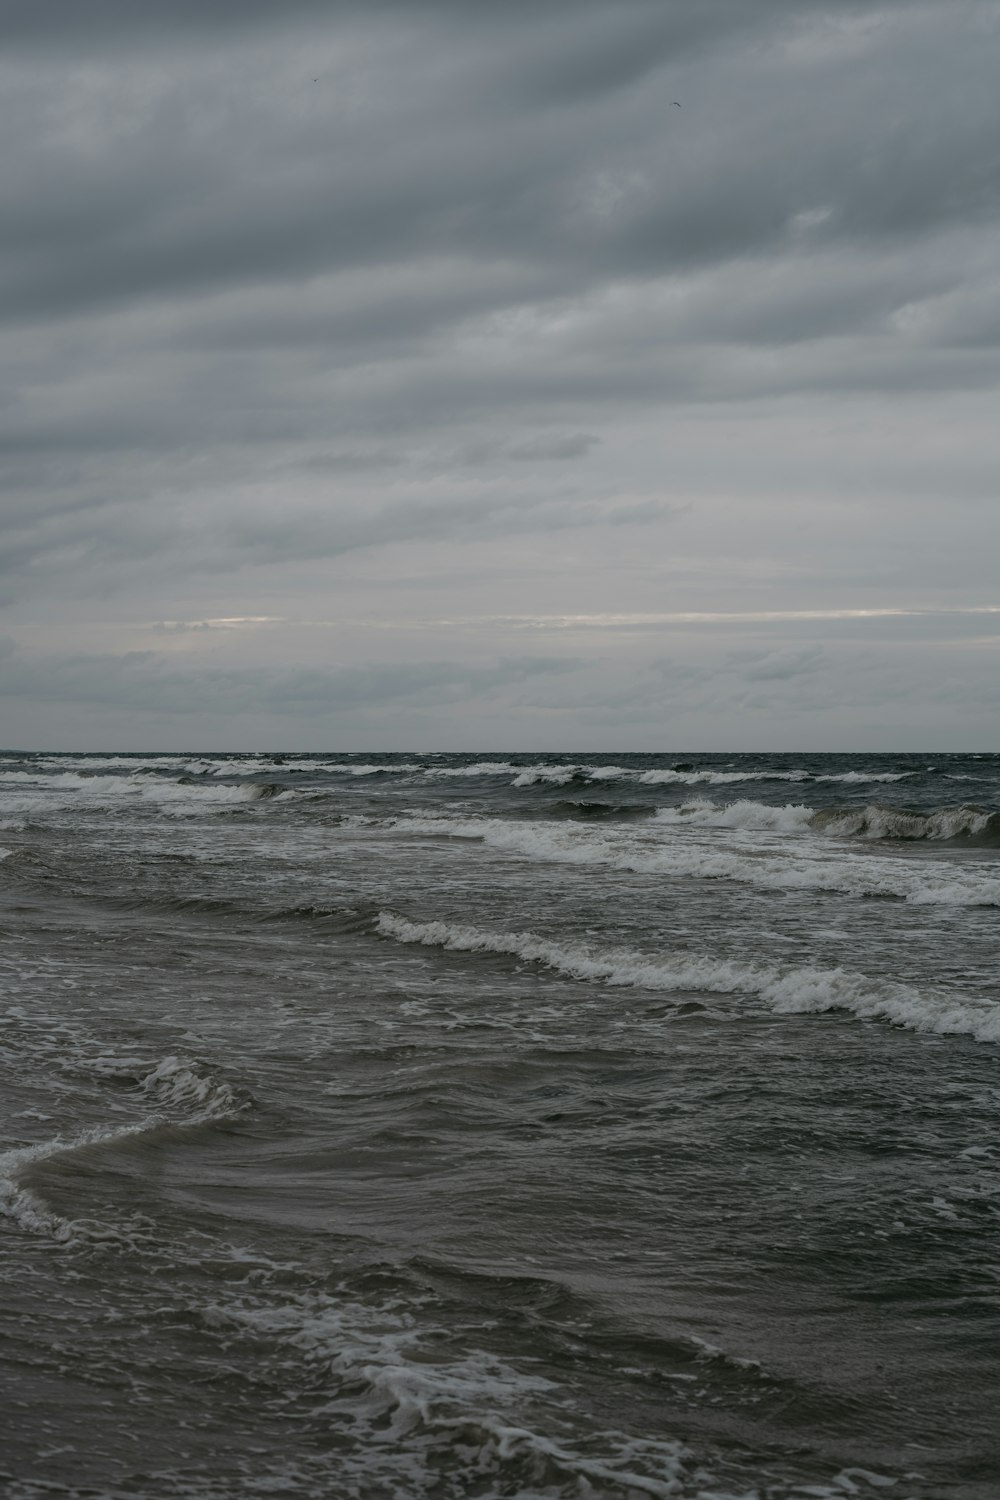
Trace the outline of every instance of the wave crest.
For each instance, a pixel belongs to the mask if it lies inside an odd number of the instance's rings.
[[[812,816],[811,824],[818,831],[841,837],[859,837],[871,840],[913,840],[958,841],[1000,845],[1000,813],[972,805],[937,808],[925,813],[875,804],[858,809],[824,808]]]
[[[840,968],[779,967],[680,952],[649,956],[625,950],[596,951],[553,942],[528,932],[494,932],[443,922],[415,923],[388,912],[381,912],[375,925],[379,935],[404,943],[443,948],[449,951],[506,955],[541,964],[571,978],[604,982],[613,986],[723,995],[741,993],[758,997],[777,1014],[846,1010],[863,1019],[882,1020],[920,1032],[968,1035],[985,1042],[1000,1042],[1000,1005],[922,992],[892,980],[881,980]]]
[[[152,1065],[137,1058],[99,1055],[86,1058],[85,1071],[94,1076],[131,1085],[153,1105],[156,1113],[138,1121],[114,1127],[95,1126],[71,1138],[56,1138],[0,1153],[0,1214],[25,1232],[48,1237],[65,1246],[114,1243],[135,1246],[136,1230],[128,1225],[116,1226],[85,1219],[70,1220],[49,1209],[26,1184],[32,1169],[46,1161],[84,1151],[109,1147],[120,1141],[141,1136],[168,1125],[191,1127],[238,1116],[252,1104],[248,1095],[241,1095],[211,1070],[194,1061],[169,1056]]]
[[[645,836],[645,828],[630,835],[614,829],[593,829],[531,821],[516,822],[489,818],[404,817],[388,821],[401,832],[480,841],[489,847],[521,858],[608,869],[673,879],[729,880],[771,890],[827,890],[862,898],[897,898],[917,905],[1000,906],[1000,879],[994,874],[941,862],[909,862],[899,857],[833,851],[817,842],[747,847],[741,844],[656,840]]]

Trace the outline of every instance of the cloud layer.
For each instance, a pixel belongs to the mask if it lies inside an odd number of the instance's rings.
[[[121,734],[148,745],[161,649],[141,621],[252,617],[346,621],[335,642],[328,628],[245,631],[178,633],[166,660],[184,659],[168,695],[190,744],[229,743],[240,693],[203,684],[258,669],[249,652],[267,651],[267,700],[305,747],[320,729],[373,734],[389,749],[407,729],[390,681],[427,660],[456,669],[434,729],[440,745],[495,732],[475,685],[509,658],[498,616],[728,614],[732,650],[744,648],[768,611],[784,616],[788,651],[799,650],[802,611],[901,610],[923,641],[929,611],[996,604],[995,391],[1000,371],[998,71],[1000,22],[993,0],[826,0],[640,0],[491,4],[452,0],[300,0],[159,6],[53,3],[3,7],[0,298],[1,625],[50,685],[36,730],[32,679],[4,678],[12,744],[35,732],[70,746],[91,734],[101,682],[133,683]],[[633,708],[617,706],[619,743],[649,734],[650,641],[589,628],[590,671],[635,681]],[[558,726],[567,747],[607,733],[582,674]],[[692,707],[685,732],[739,749],[745,720]],[[357,670],[386,685],[378,725],[337,693]],[[783,699],[774,739],[814,734],[808,691]],[[970,746],[984,733],[981,699],[947,710]],[[295,686],[323,672],[337,713]],[[920,743],[920,714],[895,706],[900,735]],[[965,644],[974,683],[988,646]],[[478,622],[413,631],[414,618]],[[708,671],[695,622],[688,657]],[[549,734],[528,714],[516,734]]]

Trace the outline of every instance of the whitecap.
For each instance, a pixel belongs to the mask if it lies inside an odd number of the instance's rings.
[[[819,782],[835,782],[849,784],[872,783],[886,783],[895,782],[905,779],[915,774],[911,772],[893,773],[884,773],[864,771],[850,771],[843,773],[818,775],[815,779]]]
[[[967,1035],[984,1042],[1000,1042],[1000,1005],[962,997],[920,991],[895,981],[875,978],[840,968],[773,966],[681,952],[648,955],[626,950],[595,951],[581,946],[557,943],[528,932],[492,932],[442,921],[415,923],[388,912],[381,912],[375,928],[383,936],[405,943],[444,948],[450,951],[507,955],[538,963],[576,979],[662,991],[754,995],[778,1014],[847,1010],[862,1019],[883,1020],[920,1032]]]
[[[455,819],[410,817],[391,820],[390,825],[407,832],[481,841],[490,847],[525,858],[588,866],[592,865],[668,878],[730,880],[767,889],[787,890],[808,889],[836,891],[859,897],[895,897],[916,904],[1000,906],[1000,878],[940,862],[922,861],[918,865],[902,859],[797,845],[745,850],[724,845],[646,841],[641,834],[632,834],[484,818]]]
[[[68,1139],[58,1135],[46,1141],[12,1149],[0,1154],[0,1213],[26,1232],[43,1235],[67,1246],[96,1242],[135,1245],[137,1231],[128,1224],[116,1226],[85,1219],[70,1220],[50,1210],[21,1180],[39,1162],[93,1148],[101,1148],[148,1133],[168,1123],[190,1127],[237,1116],[249,1106],[249,1096],[242,1097],[224,1080],[194,1061],[169,1056],[153,1064],[134,1058],[100,1054],[80,1060],[93,1075],[129,1079],[156,1108],[154,1115],[121,1126],[94,1126]]]
[[[795,833],[808,829],[814,816],[814,809],[800,804],[770,805],[747,800],[741,800],[726,804],[717,804],[710,801],[698,801],[686,803],[678,807],[659,809],[655,821],[667,824],[750,830],[763,830]]]

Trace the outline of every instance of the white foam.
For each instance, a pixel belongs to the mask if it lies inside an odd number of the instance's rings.
[[[882,773],[863,771],[850,771],[845,773],[819,775],[815,779],[819,782],[836,782],[848,784],[875,783],[887,783],[899,781],[916,773]]]
[[[1000,878],[971,869],[928,860],[914,861],[826,847],[762,847],[747,851],[716,844],[655,841],[642,831],[625,833],[486,818],[457,819],[409,817],[391,821],[401,831],[481,841],[491,847],[530,859],[608,868],[669,878],[724,879],[768,889],[788,890],[807,889],[836,891],[859,897],[896,897],[915,904],[1000,906]]]
[[[742,800],[722,805],[706,801],[686,802],[678,808],[663,808],[655,815],[658,822],[679,825],[795,833],[807,830],[814,815],[814,809],[799,804],[773,805],[763,804],[748,800]]]
[[[441,1329],[421,1329],[395,1308],[373,1308],[320,1296],[270,1306],[245,1302],[213,1305],[206,1314],[210,1325],[223,1328],[244,1327],[256,1336],[271,1336],[296,1349],[308,1364],[321,1364],[335,1380],[333,1397],[315,1413],[358,1435],[369,1487],[380,1481],[388,1487],[404,1462],[410,1465],[412,1493],[425,1493],[438,1469],[427,1462],[446,1444],[454,1461],[464,1454],[478,1493],[511,1494],[508,1484],[495,1491],[482,1491],[483,1476],[512,1460],[527,1466],[536,1484],[569,1479],[580,1486],[579,1494],[592,1493],[591,1484],[611,1485],[616,1493],[650,1496],[662,1500],[675,1496],[691,1456],[679,1442],[629,1437],[618,1432],[589,1435],[588,1445],[599,1443],[603,1451],[592,1456],[515,1419],[529,1400],[540,1406],[554,1399],[565,1422],[568,1393],[542,1377],[526,1374],[479,1348],[448,1356],[440,1350]],[[519,1484],[518,1494],[535,1494]],[[350,1463],[350,1453],[344,1453],[340,1464]]]
[[[162,1060],[141,1079],[140,1086],[147,1095],[155,1099],[161,1106],[193,1108],[194,1112],[188,1123],[194,1124],[233,1116],[241,1111],[243,1103],[225,1081],[202,1069],[196,1064],[171,1056]]]
[[[974,836],[984,832],[996,814],[985,809],[966,805],[939,809],[927,813],[911,812],[879,805],[870,805],[859,809],[825,810],[814,818],[815,825],[829,835],[861,837],[871,840],[886,839],[909,839],[948,840],[963,836]]]
[[[37,756],[26,762],[15,757],[15,768],[27,774],[32,774],[37,770],[44,772],[74,770],[82,771],[115,770],[124,770],[128,771],[174,769],[183,770],[201,762],[194,761],[190,755],[167,754],[147,756],[109,755],[105,756],[97,755],[92,756],[67,754],[58,755]],[[0,780],[12,773],[0,770]]]
[[[551,766],[543,765],[523,769],[513,780],[512,785],[521,788],[541,783],[556,785],[564,785],[570,783],[577,776],[579,768],[575,766]]]
[[[593,951],[580,946],[555,943],[528,932],[493,932],[445,922],[414,923],[386,911],[377,918],[376,931],[394,940],[460,952],[494,953],[539,963],[574,978],[661,991],[754,995],[778,1014],[847,1010],[862,1019],[883,1020],[923,1033],[967,1035],[984,1042],[1000,1041],[1000,1004],[920,991],[894,981],[874,978],[840,968],[771,966],[679,952],[650,956],[626,950]]]
[[[975,836],[986,829],[995,815],[986,809],[969,806],[942,808],[927,813],[913,812],[875,804],[862,808],[816,809],[800,804],[773,805],[744,800],[721,804],[704,800],[688,802],[678,807],[660,809],[656,816],[658,822],[680,826],[694,826],[791,833],[812,831],[838,837],[862,837],[868,840],[950,840],[964,835]]]
[[[118,1240],[132,1244],[135,1237],[124,1229],[118,1229],[89,1220],[69,1220],[51,1211],[35,1196],[20,1184],[19,1178],[38,1162],[95,1146],[103,1146],[140,1133],[149,1127],[145,1122],[115,1128],[95,1127],[67,1141],[59,1137],[34,1145],[10,1150],[0,1155],[0,1213],[28,1233],[47,1237],[67,1246],[88,1242],[105,1242]]]
[[[637,780],[643,785],[678,784],[694,785],[698,784],[725,785],[746,782],[771,781],[786,781],[795,782],[809,779],[806,771],[794,770],[786,772],[768,771],[735,771],[731,772],[706,769],[687,771],[665,770],[652,770],[638,774]]]
[[[50,1210],[20,1182],[20,1177],[41,1161],[91,1148],[109,1146],[120,1140],[141,1135],[168,1123],[188,1127],[237,1116],[246,1106],[229,1085],[195,1063],[170,1056],[153,1065],[136,1058],[99,1055],[86,1058],[86,1070],[97,1075],[133,1078],[141,1092],[158,1106],[155,1115],[117,1127],[95,1126],[68,1139],[61,1137],[0,1153],[0,1213],[29,1233],[44,1235],[68,1246],[86,1242],[108,1242],[135,1243],[135,1232],[127,1226],[109,1226],[90,1220],[68,1220]]]
[[[803,770],[777,771],[719,771],[708,768],[699,770],[653,769],[646,771],[614,765],[599,766],[555,764],[545,763],[520,769],[512,784],[516,787],[526,787],[541,783],[564,785],[574,780],[592,784],[610,781],[621,781],[650,786],[663,785],[726,785],[745,782],[774,781],[796,782],[809,779],[809,773]]]
[[[143,781],[138,789],[143,799],[171,807],[177,804],[189,806],[196,811],[205,804],[236,804],[269,799],[276,800],[294,798],[301,794],[288,790],[271,792],[266,784],[255,782],[245,782],[235,785],[228,784],[182,783],[166,781]]]
[[[6,812],[32,813],[83,805],[112,806],[131,801],[157,804],[172,815],[195,814],[205,806],[246,803],[268,798],[289,799],[300,797],[303,793],[287,789],[275,792],[264,783],[248,781],[233,785],[216,782],[207,777],[203,780],[184,782],[136,772],[128,775],[86,775],[72,770],[41,776],[19,771],[9,773],[3,778],[7,783],[24,789],[21,796],[5,791],[3,806]]]
[[[478,777],[487,777],[508,774],[516,769],[510,762],[502,761],[500,762],[480,762],[459,767],[447,766],[432,766],[416,768],[422,770],[425,776],[436,779],[447,778]]]

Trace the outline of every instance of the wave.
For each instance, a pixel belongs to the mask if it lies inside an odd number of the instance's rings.
[[[92,1220],[69,1220],[49,1209],[22,1181],[42,1162],[88,1150],[99,1149],[170,1126],[192,1127],[238,1116],[251,1105],[250,1097],[237,1092],[223,1078],[195,1062],[171,1055],[152,1065],[139,1059],[100,1055],[85,1059],[84,1070],[95,1077],[130,1085],[156,1109],[154,1115],[121,1126],[95,1126],[67,1140],[59,1136],[44,1142],[12,1149],[0,1154],[0,1214],[28,1233],[44,1235],[65,1246],[115,1242],[135,1247],[136,1233],[132,1226],[111,1226]]]
[[[0,769],[0,785],[86,793],[92,798],[141,797],[164,803],[183,800],[168,788],[184,784],[196,795],[223,801],[256,800],[265,796],[297,797],[305,794],[273,782],[239,781],[248,791],[238,791],[231,783],[235,777],[319,775],[355,780],[416,779],[430,782],[498,779],[519,790],[599,786],[611,783],[641,787],[721,787],[767,783],[837,783],[847,786],[900,782],[918,773],[909,771],[855,770],[818,775],[801,767],[786,769],[728,769],[677,761],[672,767],[646,769],[611,763],[602,765],[543,761],[527,765],[505,759],[477,761],[461,765],[437,764],[434,759],[396,762],[249,755],[229,757],[43,757]],[[252,789],[264,784],[275,788],[263,793]]]
[[[657,812],[655,805],[642,803],[628,804],[617,804],[563,799],[552,805],[548,810],[549,816],[584,821],[613,821],[650,818],[655,816]]]
[[[89,777],[105,772],[152,775],[173,772],[202,776],[232,777],[271,773],[277,770],[329,770],[331,762],[324,760],[286,762],[283,756],[234,755],[229,757],[195,756],[188,754],[73,756],[0,757],[0,781],[28,777],[35,780],[70,771]]]
[[[485,761],[457,767],[451,766],[422,766],[411,768],[421,770],[425,775],[436,779],[470,777],[488,777],[508,774],[516,771],[517,767],[508,761]]]
[[[920,1032],[967,1035],[984,1042],[1000,1042],[1000,1005],[944,995],[924,993],[894,981],[876,979],[840,968],[774,967],[682,952],[661,954],[654,958],[627,950],[596,952],[580,946],[557,943],[528,932],[493,932],[446,922],[415,923],[388,912],[380,913],[375,926],[379,935],[404,943],[443,948],[447,951],[506,955],[541,964],[575,979],[601,981],[613,986],[722,995],[741,993],[758,997],[778,1015],[845,1010],[863,1019],[887,1021]]]
[[[695,785],[699,784],[724,785],[745,782],[776,781],[797,782],[810,780],[809,773],[801,770],[793,770],[785,772],[773,771],[715,771],[710,769],[696,770],[688,771],[666,770],[652,770],[638,774],[639,783],[646,785],[665,785],[670,784]]]
[[[859,837],[871,840],[921,840],[971,842],[986,845],[1000,845],[1000,812],[970,805],[937,808],[926,813],[873,804],[860,809],[822,809],[812,816],[811,825],[815,830],[842,837]]]
[[[202,1315],[208,1326],[231,1336],[234,1330],[276,1341],[295,1352],[308,1369],[312,1389],[320,1370],[328,1392],[320,1411],[338,1431],[338,1470],[347,1491],[379,1489],[388,1495],[427,1493],[439,1487],[442,1461],[465,1493],[554,1495],[617,1494],[668,1500],[677,1496],[685,1478],[705,1478],[704,1469],[679,1441],[638,1437],[610,1431],[571,1437],[572,1400],[568,1391],[547,1378],[520,1370],[479,1347],[448,1348],[439,1328],[421,1329],[400,1305],[372,1306],[320,1293],[272,1303],[245,1299],[213,1304]],[[547,1414],[558,1424],[558,1439],[537,1428]],[[533,1416],[531,1427],[524,1417],[529,1403]]]
[[[41,775],[70,771],[93,774],[104,770],[114,770],[132,773],[141,771],[154,772],[164,770],[184,770],[202,764],[186,755],[129,756],[125,755],[91,756],[53,755],[28,758],[16,758],[13,769],[0,770],[0,781],[28,775],[36,779]],[[0,766],[9,763],[13,758],[0,758]]]
[[[645,786],[730,785],[759,782],[839,782],[847,784],[886,783],[908,779],[914,772],[851,771],[844,773],[817,776],[801,768],[786,770],[721,770],[686,763],[670,768],[642,770],[614,765],[594,767],[583,765],[540,765],[522,769],[511,784],[523,788],[541,784],[561,786],[574,782],[590,784],[608,781],[623,781]]]
[[[861,838],[871,841],[908,841],[912,840],[951,841],[981,845],[1000,844],[1000,813],[974,805],[948,806],[921,812],[874,804],[859,808],[832,807],[817,809],[802,804],[766,805],[748,799],[722,804],[703,799],[656,811],[656,822],[676,826],[725,828],[793,833],[807,831],[843,838]]]
[[[301,792],[284,788],[276,782],[247,781],[225,784],[193,776],[165,779],[138,772],[127,776],[92,774],[68,771],[42,777],[19,771],[4,774],[0,779],[23,790],[20,795],[4,797],[4,810],[20,813],[62,809],[83,804],[106,806],[128,801],[154,803],[171,812],[195,811],[209,804],[231,805],[277,798],[290,799],[302,796]]]
[[[746,800],[720,805],[709,801],[697,801],[683,804],[675,808],[662,808],[656,814],[656,822],[669,825],[797,832],[809,828],[814,818],[814,809],[798,804],[772,805]]]
[[[785,890],[809,889],[835,891],[858,897],[893,897],[916,904],[1000,906],[1000,878],[945,864],[923,863],[918,867],[898,859],[805,847],[754,850],[678,843],[664,844],[613,833],[552,827],[538,822],[510,822],[498,819],[410,817],[389,820],[399,831],[481,841],[490,847],[527,858],[674,878],[724,879],[768,889]]]
[[[394,763],[396,764],[325,762],[315,762],[291,762],[280,769],[290,771],[311,771],[360,777],[412,774],[424,769],[419,763]]]
[[[719,771],[708,768],[662,769],[643,770],[615,765],[601,766],[543,764],[524,768],[516,776],[512,785],[521,788],[542,784],[561,786],[574,782],[590,784],[612,781],[630,782],[645,786],[668,785],[721,785],[760,781],[803,781],[811,779],[809,773],[803,770],[779,771]]]
[[[881,783],[896,782],[905,779],[917,773],[910,772],[894,773],[881,773],[861,771],[851,771],[843,773],[818,775],[813,778],[818,782],[838,782],[848,784]]]

